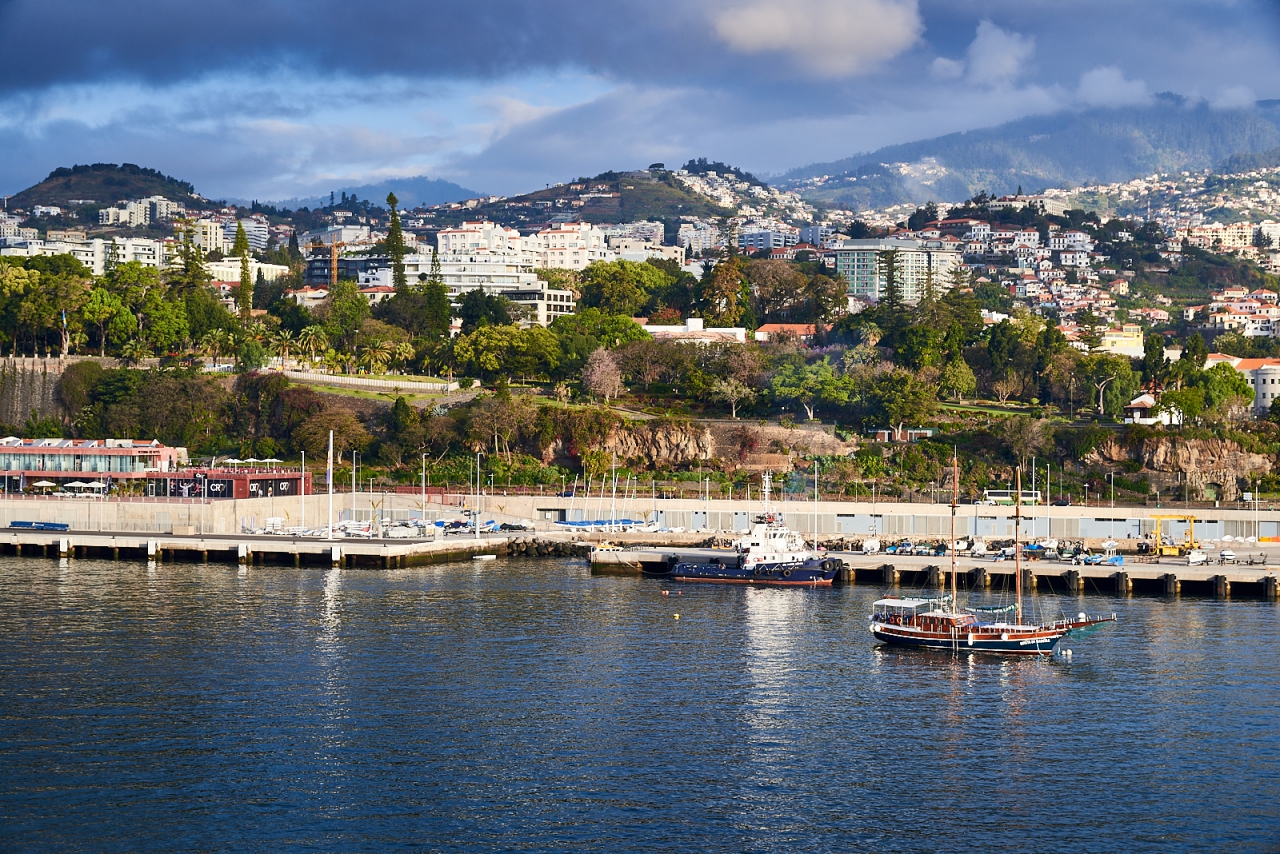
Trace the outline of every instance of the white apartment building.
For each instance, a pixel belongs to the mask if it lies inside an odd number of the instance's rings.
[[[691,254],[697,255],[709,251],[714,251],[723,247],[724,240],[720,230],[716,224],[704,221],[682,223],[677,233],[677,243],[682,246]]]
[[[940,293],[946,289],[946,274],[955,266],[962,263],[961,253],[949,243],[911,239],[864,239],[839,241],[833,244],[836,257],[836,272],[847,282],[850,297],[877,300],[881,298],[885,284],[885,252],[896,252],[898,279],[901,299],[908,302],[918,301],[923,295],[926,273],[931,270]]]
[[[225,239],[225,232],[223,224],[217,220],[201,218],[191,225],[192,242],[205,252],[218,251],[224,253],[228,252],[232,246]]]
[[[140,200],[123,202],[117,207],[100,209],[99,214],[99,225],[126,225],[132,227],[143,226],[171,219],[185,213],[185,206],[157,195]]]
[[[504,227],[488,221],[466,221],[456,228],[444,229],[437,233],[437,251],[442,255],[464,254],[484,250],[491,252],[519,252],[522,248],[522,239],[517,229]]]
[[[0,255],[24,257],[48,256],[66,254],[76,258],[96,276],[105,275],[113,254],[115,263],[120,264],[135,261],[145,266],[161,269],[168,266],[171,255],[176,249],[176,243],[142,238],[116,238],[110,241],[97,238],[92,240],[74,241],[48,241],[30,240],[18,245],[0,248]]]
[[[238,224],[243,226],[251,250],[255,252],[262,252],[266,250],[270,235],[270,227],[267,218],[261,215],[254,215],[248,218],[239,220],[231,219],[223,224],[224,242],[227,247],[234,247],[234,243]]]
[[[532,237],[524,239],[526,248],[537,254],[539,267],[575,270],[584,269],[593,262],[614,260],[614,256],[608,249],[605,236],[602,230],[590,224],[578,222],[558,224],[554,227],[540,231]]]
[[[307,251],[308,247],[317,244],[328,246],[338,243],[350,245],[362,244],[371,242],[370,230],[368,226],[358,225],[342,225],[305,232],[298,235],[299,245],[303,252]]]
[[[618,237],[610,237],[609,242],[609,247],[616,255],[619,260],[642,262],[652,258],[657,259],[674,260],[681,264],[685,261],[685,249],[681,246],[666,246],[648,240]]]
[[[240,282],[241,262],[238,257],[231,256],[221,261],[208,262],[206,266],[213,279]],[[260,271],[265,281],[273,281],[290,271],[286,265],[266,264],[249,257],[248,261],[251,278],[256,282]]]
[[[456,303],[464,292],[479,289],[491,294],[504,296],[524,310],[527,323],[547,326],[558,317],[576,313],[576,301],[573,292],[552,287],[536,276],[534,259],[526,254],[515,252],[502,253],[479,251],[471,254],[439,255],[441,280],[447,288],[452,302]],[[404,257],[406,279],[412,284],[430,276],[432,261],[431,255],[414,254]],[[360,279],[363,288],[392,287],[392,270],[387,267],[362,273]]]
[[[663,222],[651,221],[641,221],[616,225],[602,226],[601,229],[611,244],[614,239],[624,239],[637,240],[657,245],[663,244],[665,237],[665,228]]]

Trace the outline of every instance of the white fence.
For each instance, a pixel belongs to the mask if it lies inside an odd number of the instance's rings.
[[[421,392],[456,392],[460,387],[458,383],[419,379],[409,376],[398,378],[380,378],[298,371],[283,371],[284,376],[297,381],[336,386],[384,391]]]

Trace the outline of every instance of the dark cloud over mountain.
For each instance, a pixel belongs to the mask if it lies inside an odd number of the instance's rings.
[[[1154,91],[1173,90],[1228,108],[1280,93],[1280,13],[1264,0],[1138,0],[1122,3],[1082,0],[1070,5],[1004,0],[620,0],[604,3],[492,0],[483,3],[238,0],[210,3],[0,0],[0,147],[0,190],[17,190],[59,165],[106,160],[138,162],[187,177],[212,195],[289,197],[321,184],[373,183],[398,175],[426,174],[501,193],[527,189],[580,172],[707,154],[765,172],[1032,115],[1088,107],[1147,103]]]

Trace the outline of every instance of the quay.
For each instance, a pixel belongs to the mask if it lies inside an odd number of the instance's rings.
[[[1127,557],[1124,566],[1080,565],[1054,561],[1022,561],[1023,590],[1081,595],[1087,593],[1198,595],[1225,598],[1232,595],[1277,600],[1280,596],[1280,563],[1188,565],[1186,559],[1173,557],[1137,559]],[[843,561],[846,567],[837,576],[836,582],[902,588],[905,594],[948,590],[951,572],[949,556],[868,555],[831,550],[827,555]],[[666,547],[633,547],[594,553],[591,558],[594,572],[609,574],[640,574],[646,566],[658,568],[674,557],[681,560],[703,560],[732,553],[722,549]],[[1013,591],[1015,562],[960,556],[957,561],[957,587],[966,590]],[[614,537],[611,542],[622,542],[622,537]]]
[[[325,566],[393,568],[466,559],[477,554],[506,554],[513,537],[487,535],[477,539],[460,537],[423,540],[303,537],[275,535],[181,535],[120,532],[72,531],[61,532],[7,529],[0,533],[0,552],[10,555],[81,559],[89,558],[165,562],[205,562],[256,565]]]

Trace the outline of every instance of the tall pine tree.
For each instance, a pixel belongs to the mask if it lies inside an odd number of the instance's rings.
[[[904,326],[904,311],[902,301],[898,250],[885,250],[877,253],[877,266],[882,282],[879,295],[878,314],[879,323],[890,343],[896,342],[897,335]]]
[[[242,322],[246,325],[250,322],[253,303],[254,283],[249,263],[250,249],[248,240],[242,222],[238,222],[233,247],[233,255],[240,257],[240,282],[236,297],[237,308]]]
[[[397,207],[398,200],[392,192],[387,195],[387,203],[390,208],[390,212],[388,232],[386,239],[386,248],[392,262],[393,285],[398,293],[404,293],[407,287],[404,263],[405,249],[404,239]]]

